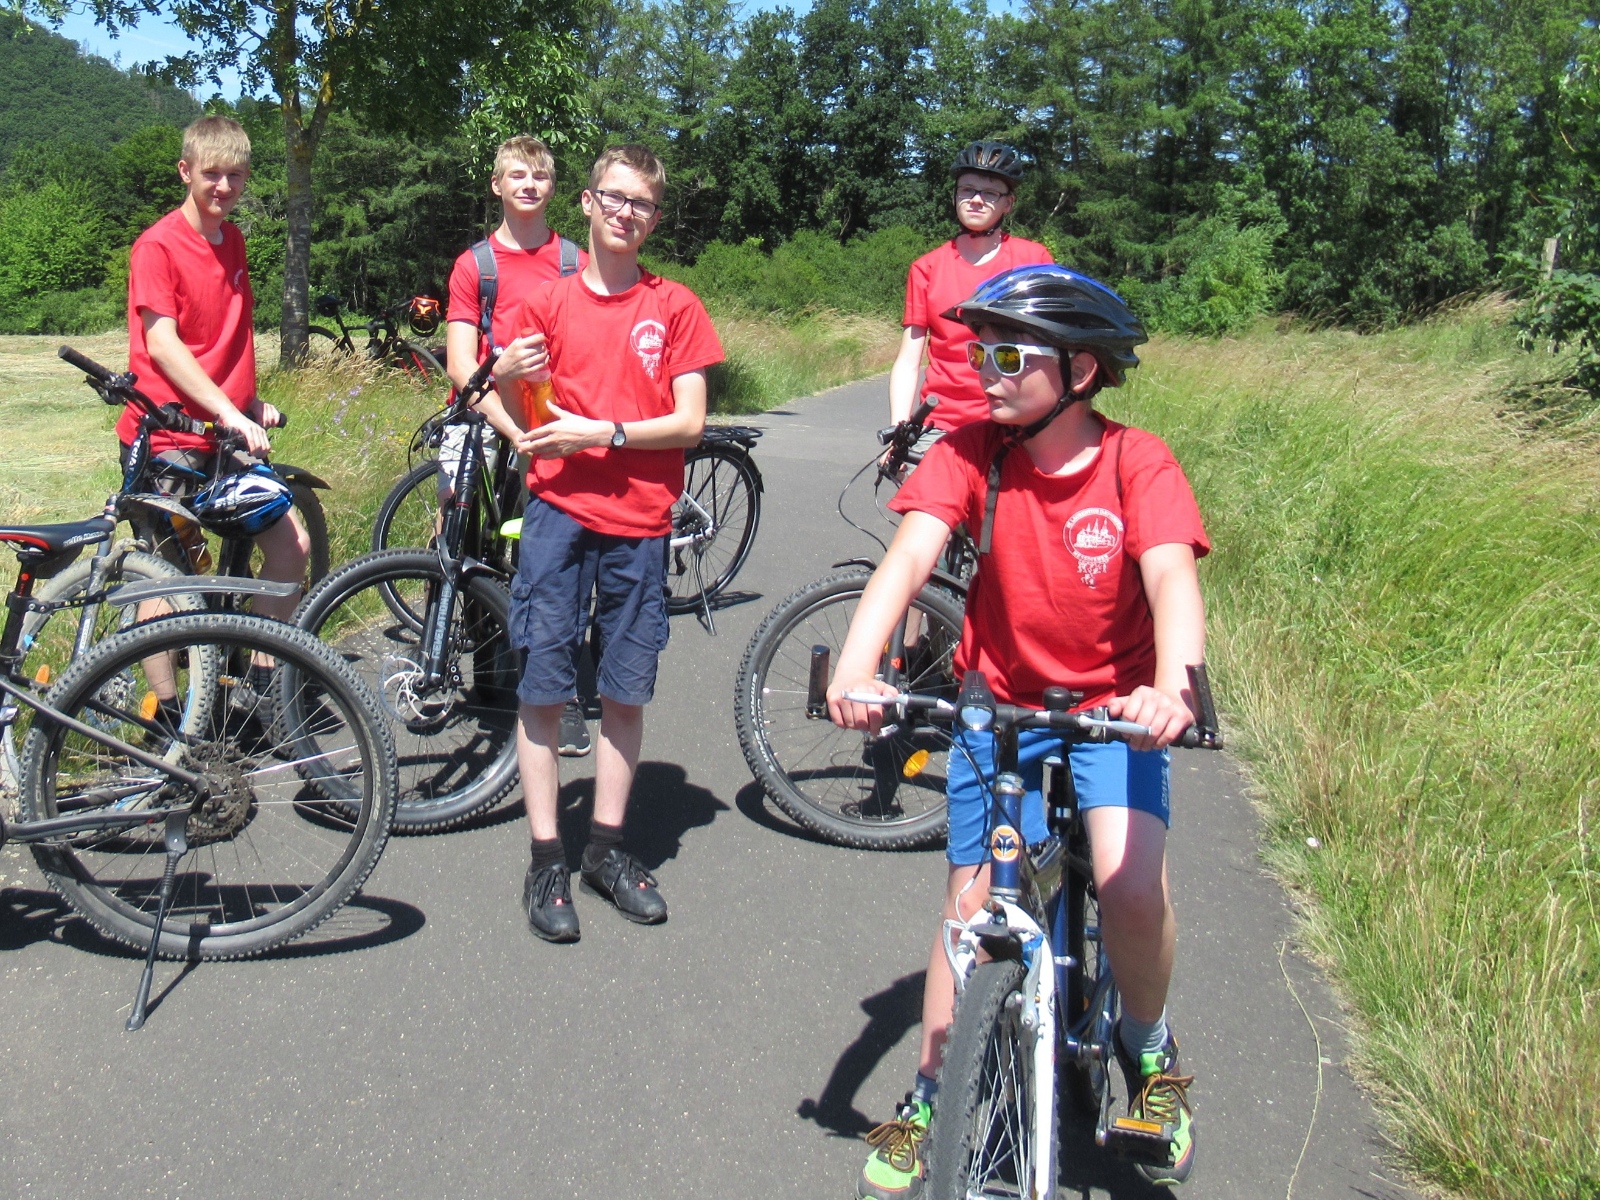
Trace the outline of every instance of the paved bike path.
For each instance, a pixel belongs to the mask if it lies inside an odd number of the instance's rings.
[[[863,1157],[858,1133],[887,1114],[914,1070],[920,976],[942,887],[941,853],[871,854],[822,845],[799,835],[765,804],[736,747],[731,710],[734,671],[753,628],[780,598],[841,558],[874,551],[832,513],[839,487],[866,457],[885,406],[882,380],[837,389],[759,418],[766,507],[754,552],[711,638],[689,617],[675,619],[636,787],[634,837],[673,908],[666,927],[631,927],[581,892],[582,943],[552,948],[530,938],[517,905],[527,853],[520,803],[455,834],[394,840],[362,897],[304,945],[269,960],[159,969],[156,1007],[141,1034],[121,1032],[139,966],[64,914],[21,849],[0,852],[0,966],[9,1013],[0,1036],[0,1088],[9,1099],[0,1193],[21,1196],[256,1196],[509,1197],[746,1195],[847,1198]],[[1254,814],[1221,756],[1175,755],[1173,877],[1181,935],[1173,1015],[1195,1083],[1202,1142],[1188,1197],[1292,1197],[1410,1197],[1384,1163],[1370,1108],[1344,1071],[1340,1013],[1315,971],[1283,945],[1291,925],[1285,897],[1256,864]],[[1062,1196],[1149,1196],[1131,1171],[1091,1150],[1082,1131],[1063,1148]],[[568,832],[579,831],[591,793],[592,759],[565,766]],[[866,489],[857,487],[853,512],[871,512]]]

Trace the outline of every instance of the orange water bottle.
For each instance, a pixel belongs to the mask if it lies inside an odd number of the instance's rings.
[[[546,369],[541,377],[531,377],[521,380],[521,393],[526,411],[535,425],[544,425],[554,420],[555,416],[549,407],[554,399],[553,384],[549,373]]]

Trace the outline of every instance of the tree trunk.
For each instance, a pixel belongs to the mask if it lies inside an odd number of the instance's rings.
[[[280,362],[283,367],[294,367],[303,362],[308,346],[309,294],[309,260],[313,200],[312,189],[312,162],[314,143],[310,132],[302,128],[297,115],[285,109],[286,168],[286,238],[284,267]]]

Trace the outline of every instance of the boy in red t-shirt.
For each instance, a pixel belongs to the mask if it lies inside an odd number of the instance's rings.
[[[954,206],[961,233],[915,261],[908,271],[902,342],[889,376],[890,418],[895,424],[909,417],[919,393],[918,381],[926,349],[928,367],[920,391],[921,399],[937,395],[939,404],[928,422],[938,429],[951,430],[988,417],[988,408],[977,373],[968,365],[965,348],[971,332],[945,312],[969,296],[985,280],[1020,265],[1051,263],[1051,253],[1043,245],[1002,232],[1001,223],[1014,206],[1014,190],[1023,173],[1022,160],[1012,147],[993,141],[977,141],[964,148],[949,168],[955,186]]]
[[[1164,1013],[1176,937],[1164,872],[1169,790],[1166,747],[1194,722],[1185,697],[1187,665],[1202,662],[1204,622],[1195,561],[1209,549],[1197,506],[1181,469],[1159,438],[1099,417],[1090,400],[1101,385],[1119,385],[1145,332],[1118,296],[1062,266],[1021,267],[996,277],[947,313],[977,334],[969,352],[987,397],[989,420],[952,432],[933,447],[890,505],[905,518],[861,600],[829,690],[830,717],[840,726],[868,730],[881,724],[881,708],[844,699],[847,692],[895,690],[874,676],[894,626],[926,582],[953,527],[993,531],[969,593],[955,671],[982,670],[999,701],[1040,707],[1045,686],[1060,685],[1085,693],[1085,704],[1152,728],[1148,740],[1071,746],[1071,766],[1091,840],[1103,938],[1123,1000],[1116,1040],[1136,1118],[1172,1122],[1178,1131],[1171,1163],[1139,1167],[1153,1183],[1175,1184],[1189,1175],[1195,1142],[1186,1089]],[[882,1127],[857,1190],[861,1197],[912,1197],[924,1176],[919,1144],[927,1128],[955,996],[941,927],[928,963],[923,1006],[921,1060],[914,1090],[895,1120]],[[979,769],[957,750],[948,758],[949,862],[944,920],[971,918],[987,898],[985,826],[993,767],[992,737],[961,734]],[[1048,836],[1040,790],[1043,757],[1061,746],[1047,731],[1027,730],[1019,738],[1019,769],[1029,790],[1024,806],[1024,838],[1031,845]],[[988,511],[988,489],[998,472],[997,500]]]
[[[555,166],[552,154],[542,139],[520,134],[502,143],[497,149],[490,187],[502,206],[503,220],[485,241],[493,262],[493,296],[485,331],[483,272],[475,245],[457,258],[450,275],[447,320],[447,372],[459,390],[494,347],[504,347],[522,332],[512,321],[522,302],[539,287],[587,265],[587,254],[555,233],[546,223],[546,210],[555,188]],[[439,456],[438,499],[442,511],[452,498],[455,473],[466,441],[465,427],[447,428]],[[497,452],[496,433],[510,441],[521,433],[492,392],[477,405],[490,423],[483,436],[484,461],[492,466]],[[586,756],[592,748],[582,705],[575,700],[562,711],[560,753],[570,756]]]
[[[240,124],[223,116],[206,116],[186,128],[178,173],[189,191],[183,204],[141,234],[130,253],[128,300],[129,369],[137,375],[140,389],[159,405],[178,402],[189,416],[241,433],[249,455],[265,459],[270,449],[266,430],[279,424],[278,410],[257,398],[252,320],[253,306],[243,236],[227,218],[238,202],[250,173],[250,141]],[[181,496],[212,470],[217,449],[214,437],[155,430],[151,435],[151,453],[170,466],[159,485]],[[263,554],[261,577],[280,582],[302,582],[311,543],[298,515],[292,511],[254,539]],[[297,597],[259,597],[254,600],[256,612],[287,620],[298,603]],[[116,424],[124,456],[137,434],[140,414],[129,405]]]
[[[724,356],[704,307],[689,289],[640,269],[638,250],[659,221],[666,174],[658,159],[642,145],[609,147],[595,162],[581,204],[590,221],[588,266],[540,289],[518,306],[511,327],[534,332],[510,341],[495,370],[501,398],[518,429],[517,449],[531,458],[519,570],[512,589],[512,640],[526,655],[519,693],[518,750],[532,843],[523,903],[533,933],[549,941],[572,942],[580,936],[557,821],[557,739],[562,708],[575,695],[576,659],[592,594],[602,647],[596,677],[602,706],[593,816],[581,866],[582,882],[634,922],[664,922],[667,909],[645,865],[622,848],[622,826],[642,741],[644,705],[652,698],[658,658],[668,639],[664,567],[673,504],[683,489],[684,449],[700,440],[706,408],[706,369]],[[555,391],[545,424],[522,404],[523,385],[548,377]]]

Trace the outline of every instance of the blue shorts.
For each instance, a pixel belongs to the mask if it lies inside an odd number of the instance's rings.
[[[1071,745],[1069,758],[1080,810],[1105,805],[1145,810],[1169,824],[1169,754],[1167,750],[1135,751],[1122,742]],[[952,747],[947,761],[947,791],[949,822],[947,857],[952,865],[967,866],[987,861],[993,798],[987,782],[993,779],[993,734],[962,731],[959,739],[976,760],[981,773],[974,775],[973,765],[959,748]],[[1061,739],[1045,730],[1030,729],[1019,732],[1018,770],[1028,791],[1023,800],[1023,837],[1030,846],[1049,837],[1042,795],[1043,758],[1064,749]]]
[[[550,504],[531,496],[523,523],[519,567],[511,589],[510,632],[513,646],[525,653],[518,698],[528,705],[562,704],[576,696],[578,654],[581,650],[591,595],[595,595],[601,650],[597,676],[598,694],[623,704],[644,705],[652,699],[659,654],[667,644],[669,632],[665,584],[666,537],[631,538],[594,532]]]

